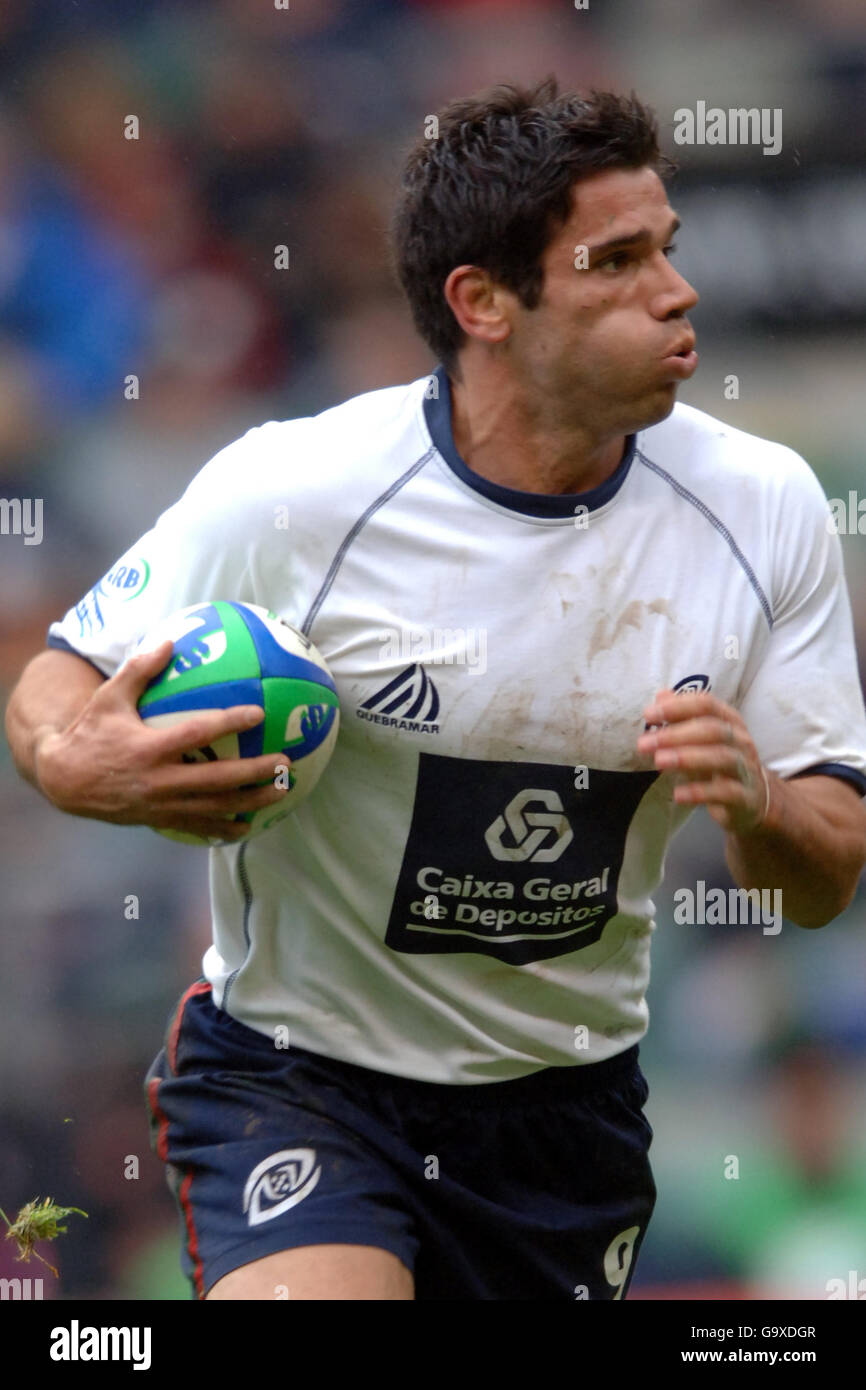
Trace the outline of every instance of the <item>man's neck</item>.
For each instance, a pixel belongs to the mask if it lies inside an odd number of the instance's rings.
[[[556,495],[581,493],[600,486],[615,472],[623,457],[626,435],[617,435],[601,439],[578,426],[544,416],[529,409],[523,397],[491,380],[465,379],[458,381],[450,377],[452,430],[455,446],[466,465],[479,475],[501,485],[523,491]]]

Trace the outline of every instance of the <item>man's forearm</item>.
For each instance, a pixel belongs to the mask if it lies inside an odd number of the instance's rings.
[[[825,925],[852,901],[866,857],[866,811],[854,787],[849,797],[839,795],[839,779],[817,776],[787,781],[768,773],[771,794],[768,817],[762,826],[744,835],[727,834],[726,859],[736,881],[742,888],[781,889],[783,916],[803,927],[814,928]]]
[[[103,683],[105,678],[89,663],[71,653],[50,650],[41,653],[28,664],[9,700],[6,712],[6,732],[15,765],[22,777],[38,788],[36,757],[39,741],[46,733],[63,731],[77,717],[92,695]]]

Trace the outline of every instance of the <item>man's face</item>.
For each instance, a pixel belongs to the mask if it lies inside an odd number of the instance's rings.
[[[677,223],[659,176],[650,168],[605,171],[577,184],[570,217],[555,235],[543,256],[544,282],[540,304],[530,311],[516,301],[508,347],[513,368],[541,412],[567,426],[578,423],[600,434],[630,433],[664,419],[673,408],[677,384],[691,376],[697,364],[696,355],[672,356],[690,348],[695,336],[684,315],[696,304],[698,296],[668,260]]]

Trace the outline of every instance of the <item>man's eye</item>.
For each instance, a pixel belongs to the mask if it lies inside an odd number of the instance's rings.
[[[604,269],[611,266],[614,269],[618,269],[628,262],[629,258],[628,252],[622,252],[614,253],[599,263],[599,268]]]
[[[677,251],[678,247],[676,242],[672,242],[663,248],[664,254],[668,257]]]

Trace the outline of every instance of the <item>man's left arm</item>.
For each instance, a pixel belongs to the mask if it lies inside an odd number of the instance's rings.
[[[851,902],[866,860],[866,809],[856,788],[841,778],[819,774],[781,778],[763,766],[746,724],[737,710],[707,693],[681,695],[662,690],[645,713],[648,724],[657,725],[638,740],[638,751],[653,755],[656,769],[677,775],[674,799],[679,804],[702,804],[726,832],[726,858],[734,878],[742,888],[780,889],[784,916],[805,929],[826,925]]]

